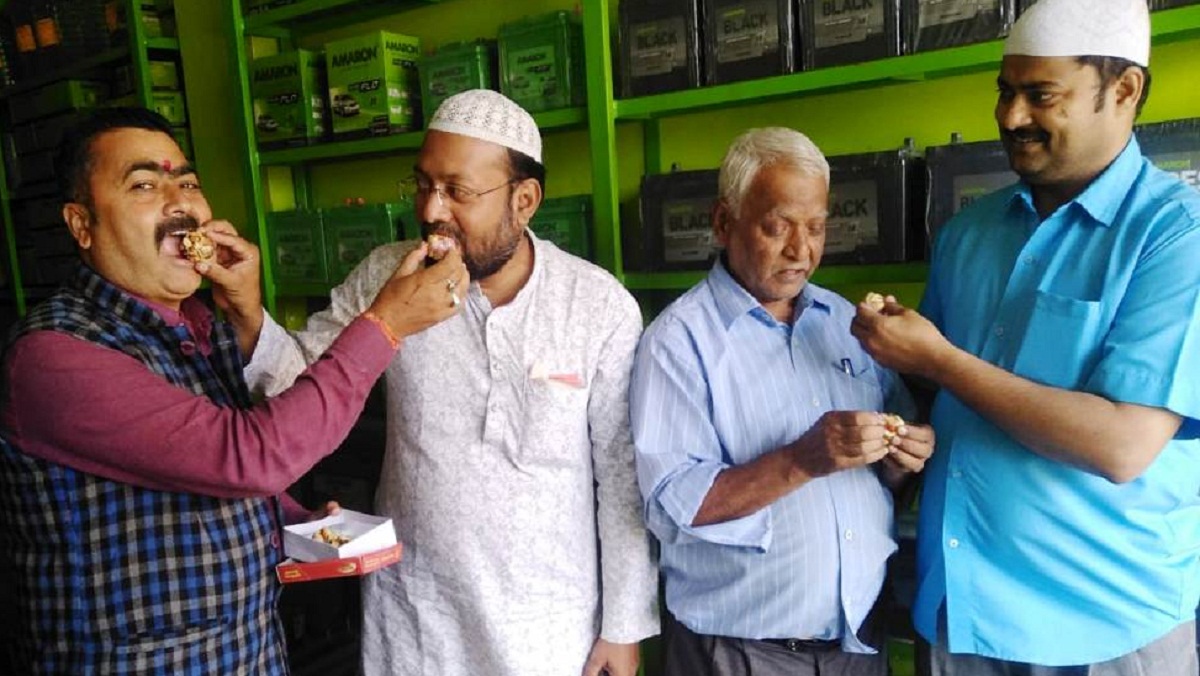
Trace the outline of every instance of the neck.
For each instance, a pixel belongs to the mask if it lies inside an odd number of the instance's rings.
[[[1039,186],[1031,186],[1031,192],[1035,209],[1041,221],[1056,211],[1060,207],[1073,199],[1085,189],[1092,179],[1088,179],[1085,183],[1078,183],[1074,182]]]
[[[495,273],[479,282],[481,290],[493,308],[505,305],[512,301],[527,282],[533,271],[534,259],[534,253],[532,243],[528,235],[524,233],[515,253],[505,265]]]

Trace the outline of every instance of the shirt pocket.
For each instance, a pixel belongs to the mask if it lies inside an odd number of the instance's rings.
[[[575,455],[582,449],[587,449],[588,427],[587,409],[588,401],[588,387],[580,380],[565,378],[566,382],[550,378],[529,377],[525,383],[524,423],[521,427],[521,441],[516,452],[522,464],[546,467],[578,467],[579,458]]]
[[[885,395],[876,370],[865,358],[860,357],[852,363],[850,369],[854,374],[836,370],[831,379],[831,409],[846,411],[883,411]]]
[[[1094,367],[1100,355],[1101,321],[1101,302],[1077,299],[1045,291],[1037,291],[1025,332],[1014,361],[1014,373],[1046,385],[1077,390]]]

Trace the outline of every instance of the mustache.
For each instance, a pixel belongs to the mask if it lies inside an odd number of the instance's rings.
[[[1015,129],[1005,129],[1000,133],[1005,140],[1020,142],[1044,142],[1048,140],[1049,136],[1044,130],[1036,127],[1023,127]]]
[[[167,235],[180,231],[188,231],[197,230],[200,226],[198,220],[194,217],[190,215],[179,215],[166,218],[155,225],[155,239],[156,245],[160,245]]]

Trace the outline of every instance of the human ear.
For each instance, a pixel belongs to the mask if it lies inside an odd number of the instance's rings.
[[[1145,72],[1140,68],[1131,66],[1125,69],[1113,84],[1116,105],[1120,108],[1136,111],[1145,83]]]
[[[732,215],[728,205],[722,200],[718,200],[713,207],[711,217],[713,233],[717,241],[723,248],[727,248],[730,231],[732,227]]]
[[[90,249],[92,241],[91,232],[92,223],[90,211],[82,204],[75,202],[69,202],[63,205],[62,216],[73,237],[80,248],[86,250]]]
[[[542,188],[536,179],[528,178],[517,183],[516,188],[513,193],[511,205],[517,222],[521,227],[526,227],[543,200]]]

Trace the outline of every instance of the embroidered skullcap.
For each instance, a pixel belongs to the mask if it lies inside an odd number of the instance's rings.
[[[1150,19],[1146,0],[1038,0],[1015,23],[1005,44],[1004,54],[1046,57],[1095,56],[1120,57],[1144,67],[1149,66],[1150,44]]]
[[[458,93],[444,100],[433,115],[427,129],[457,134],[491,142],[522,153],[541,163],[542,142],[538,128],[532,116],[513,101],[498,92],[484,89],[476,89]]]

